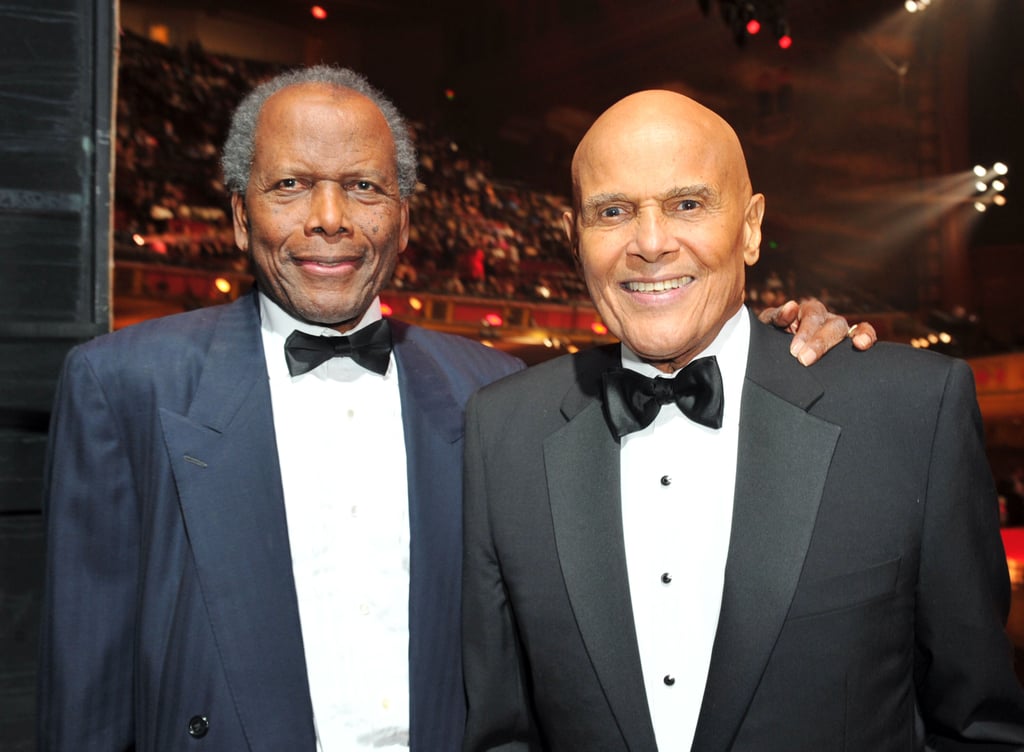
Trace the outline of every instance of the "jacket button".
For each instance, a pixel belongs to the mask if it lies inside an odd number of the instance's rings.
[[[672,581],[672,575],[668,572],[666,572],[661,575],[661,582],[665,584],[670,584]]]
[[[665,675],[663,681],[666,686],[673,686],[676,680],[673,676],[669,675]]]
[[[662,486],[667,486],[671,485],[672,481],[670,476],[666,475],[661,477],[660,482]]]
[[[207,717],[198,715],[192,717],[188,723],[188,732],[191,737],[198,739],[203,738],[209,732],[209,723]]]

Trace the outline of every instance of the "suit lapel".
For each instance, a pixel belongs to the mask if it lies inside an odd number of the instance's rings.
[[[596,381],[605,369],[618,362],[617,350],[607,348],[587,352],[575,359],[578,377],[563,401],[563,413],[569,422],[544,440],[544,454],[555,539],[563,575],[579,630],[611,709],[630,749],[654,749],[655,741],[647,704],[632,613],[623,538],[620,493],[619,444],[608,429],[596,391]]]
[[[743,390],[734,511],[719,624],[693,749],[710,752],[729,749],[764,670],[789,608],[807,551],[830,461],[841,429],[806,413],[822,391],[811,370],[805,370],[787,353],[788,341],[753,321],[746,379]]]
[[[312,716],[287,530],[270,395],[254,295],[225,308],[217,324],[193,401],[187,416],[161,410],[163,431],[195,566],[226,673],[246,734],[254,749],[313,748]],[[293,719],[293,724],[280,724],[282,714]],[[287,737],[281,737],[280,728],[288,727]]]

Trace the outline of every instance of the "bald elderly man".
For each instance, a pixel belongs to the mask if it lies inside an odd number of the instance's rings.
[[[563,222],[598,311],[622,344],[566,356],[485,387],[467,409],[463,583],[464,663],[470,708],[465,750],[847,752],[1024,748],[1024,695],[1013,672],[1004,624],[1008,608],[1008,579],[971,373],[964,362],[887,343],[861,353],[840,346],[806,370],[787,354],[788,337],[755,323],[743,302],[745,268],[758,262],[766,198],[753,191],[739,140],[726,121],[691,99],[663,90],[630,95],[601,115],[579,145],[573,161],[574,206]]]

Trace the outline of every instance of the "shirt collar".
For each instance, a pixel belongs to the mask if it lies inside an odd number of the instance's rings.
[[[264,330],[272,333],[284,339],[295,330],[299,330],[309,334],[321,336],[342,336],[337,330],[321,325],[309,323],[296,318],[287,312],[262,292],[259,292],[261,326]],[[379,297],[375,297],[366,311],[354,327],[344,334],[350,334],[361,329],[382,318],[381,307]]]

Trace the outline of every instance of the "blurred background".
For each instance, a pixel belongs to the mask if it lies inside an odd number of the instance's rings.
[[[854,3],[783,0],[495,0],[491,2],[387,0],[267,0],[179,1],[16,0],[0,10],[0,368],[0,748],[30,749],[42,541],[38,500],[50,400],[60,359],[72,344],[148,317],[228,301],[251,287],[247,263],[234,246],[218,161],[230,111],[255,82],[291,66],[328,61],[355,68],[391,97],[411,121],[420,154],[420,188],[413,200],[411,245],[382,300],[391,315],[486,341],[532,362],[609,339],[573,267],[558,222],[568,200],[569,165],[575,144],[598,113],[625,94],[652,86],[683,92],[712,107],[733,124],[744,144],[755,188],[768,196],[762,261],[749,272],[747,298],[755,308],[813,294],[852,321],[870,320],[883,338],[967,358],[975,372],[991,463],[998,483],[1015,596],[1010,635],[1024,647],[1024,607],[1019,606],[1024,525],[1024,198],[1019,187],[1024,170],[1024,0],[862,0]]]

